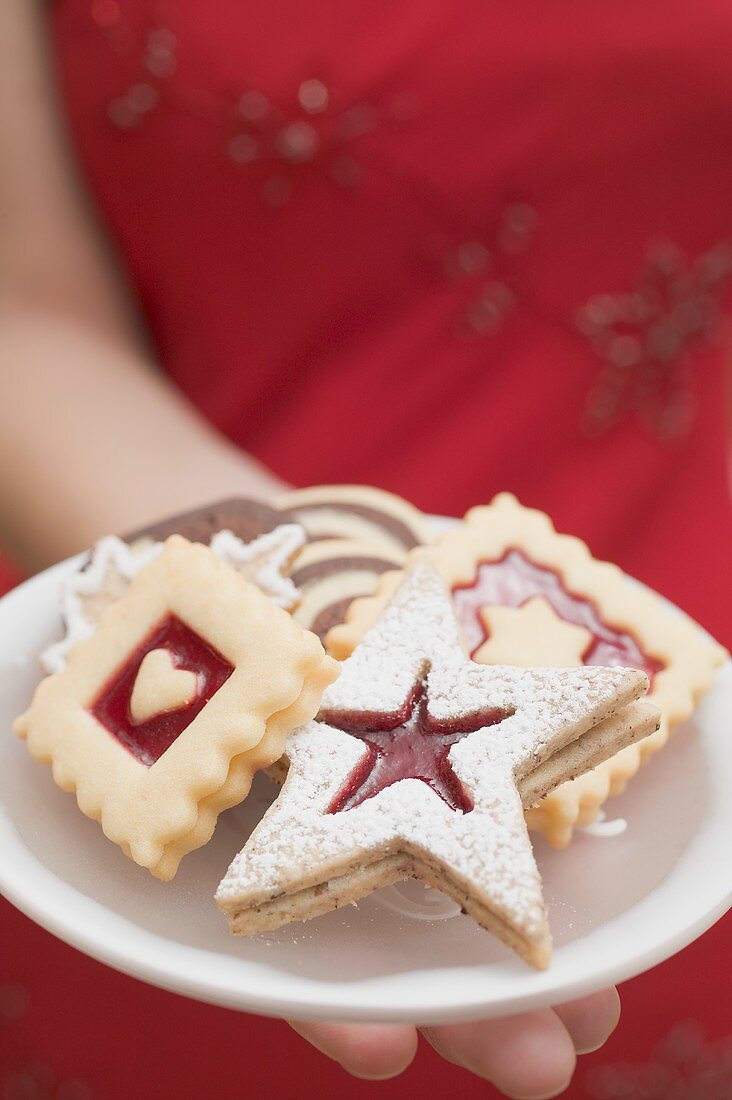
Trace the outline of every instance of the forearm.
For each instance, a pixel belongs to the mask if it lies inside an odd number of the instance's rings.
[[[102,534],[136,527],[158,517],[229,495],[269,496],[281,486],[281,482],[253,460],[246,457],[208,426],[163,377],[159,377],[124,344],[117,345],[69,319],[35,311],[7,310],[0,314],[0,493],[0,538],[27,568],[38,568],[85,546]]]
[[[4,0],[0,7],[0,309],[13,302],[74,316],[88,326],[130,343],[142,344],[135,304],[78,172],[59,109],[45,23],[45,6],[37,0]]]
[[[279,486],[275,478],[238,452],[202,421],[170,384],[157,375],[134,302],[76,172],[56,104],[41,4],[36,0],[4,0],[0,7],[0,539],[28,568],[36,568],[84,546],[104,532],[121,530],[216,497],[234,494],[268,495]]]

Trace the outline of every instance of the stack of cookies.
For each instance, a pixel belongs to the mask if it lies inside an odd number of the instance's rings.
[[[15,728],[36,758],[52,765],[54,779],[129,857],[164,881],[173,877],[184,854],[207,843],[222,811],[246,799],[255,772],[264,768],[284,782],[281,791],[229,868],[215,895],[233,934],[251,935],[315,917],[410,875],[443,891],[477,922],[537,968],[549,965],[551,937],[528,828],[540,829],[557,847],[569,843],[574,827],[588,823],[692,711],[726,653],[686,616],[670,613],[662,598],[629,582],[617,567],[595,560],[581,541],[555,532],[548,517],[504,494],[445,529],[394,495],[367,486],[326,486],[296,491],[272,503],[228,500],[125,536],[102,538],[60,592],[64,632],[40,654],[46,676]]]

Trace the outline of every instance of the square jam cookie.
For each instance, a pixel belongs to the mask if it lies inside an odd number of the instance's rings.
[[[183,855],[209,841],[219,812],[246,798],[254,772],[280,758],[287,733],[316,715],[323,690],[338,674],[337,663],[325,655],[320,642],[206,547],[172,535],[159,555],[132,577],[124,595],[103,610],[96,631],[71,649],[63,671],[40,682],[29,710],[17,720],[14,727],[37,759],[51,764],[55,781],[63,789],[76,791],[78,804],[130,858],[162,879],[172,878]]]

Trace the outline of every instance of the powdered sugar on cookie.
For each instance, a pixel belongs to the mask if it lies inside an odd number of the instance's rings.
[[[648,700],[662,712],[658,729],[637,744],[629,743],[574,783],[566,784],[527,812],[529,828],[541,830],[554,846],[566,847],[578,822],[591,822],[609,795],[623,790],[641,764],[665,745],[670,731],[690,717],[699,698],[710,687],[715,670],[728,654],[685,614],[670,614],[667,603],[653,591],[631,583],[616,565],[594,559],[586,545],[576,538],[556,532],[548,515],[524,507],[509,493],[501,493],[487,506],[472,507],[461,523],[444,532],[425,552],[452,593],[455,609],[468,650],[475,661],[484,664],[518,664],[525,666],[602,664],[640,667],[652,677]],[[326,634],[326,649],[341,659],[348,657],[400,583],[400,573],[382,574],[374,596],[352,601],[341,622]]]
[[[319,720],[292,734],[285,749],[290,769],[283,791],[230,867],[216,895],[235,932],[253,932],[319,913],[383,884],[378,869],[389,864],[391,880],[411,874],[441,888],[486,927],[538,967],[549,963],[550,941],[539,876],[526,830],[517,780],[645,691],[647,680],[641,672],[619,668],[532,670],[474,665],[464,653],[450,599],[431,565],[417,561],[379,620],[343,666],[340,678],[325,690]],[[360,787],[365,797],[351,808],[343,795]],[[459,795],[451,803],[444,786],[453,776]],[[336,888],[340,880],[350,883],[350,897]]]

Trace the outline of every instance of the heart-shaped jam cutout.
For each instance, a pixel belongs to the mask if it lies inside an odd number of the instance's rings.
[[[191,723],[233,672],[233,666],[204,639],[174,615],[169,615],[154,627],[105,685],[89,708],[91,714],[145,766],[152,766]]]
[[[141,663],[135,681],[130,701],[130,717],[133,723],[138,724],[148,721],[156,716],[180,709],[189,705],[198,693],[198,677],[195,672],[185,669],[177,668],[173,662],[173,656],[168,649],[158,648],[147,653]]]

